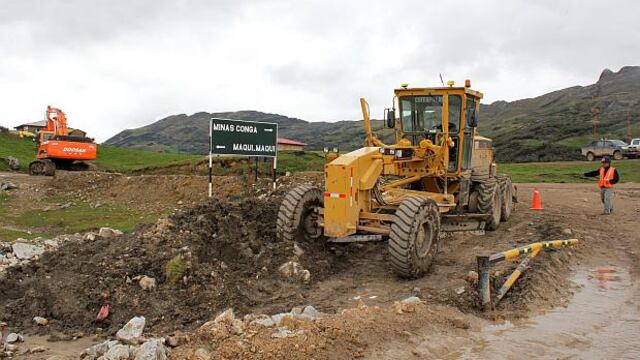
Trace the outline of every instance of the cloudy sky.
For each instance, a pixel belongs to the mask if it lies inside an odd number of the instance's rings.
[[[72,126],[82,128],[102,142],[123,129],[139,127],[171,114],[210,111],[261,110],[314,121],[333,121],[359,118],[358,97],[367,96],[375,116],[390,103],[393,88],[402,82],[423,86],[439,85],[438,75],[460,82],[470,77],[473,87],[485,92],[485,102],[531,97],[566,87],[594,83],[604,67],[616,71],[623,65],[638,65],[640,58],[640,4],[636,1],[497,1],[373,1],[293,0],[289,1],[83,0],[0,0],[0,125],[8,126],[42,119],[47,103],[64,109]]]

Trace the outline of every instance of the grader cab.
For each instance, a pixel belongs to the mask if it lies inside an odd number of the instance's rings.
[[[496,230],[501,221],[509,219],[516,196],[516,190],[508,176],[497,174],[490,139],[479,136],[477,131],[479,107],[482,93],[471,89],[467,80],[464,87],[454,87],[451,81],[449,87],[411,88],[404,84],[395,91],[392,108],[385,110],[385,125],[395,130],[395,144],[385,144],[372,132],[368,103],[360,98],[366,137],[366,146],[339,156],[325,165],[325,191],[309,186],[301,186],[293,189],[285,197],[278,212],[277,234],[280,239],[295,241],[314,241],[347,242],[387,240],[391,266],[400,276],[408,278],[421,276],[429,269],[438,251],[441,232],[481,230]]]

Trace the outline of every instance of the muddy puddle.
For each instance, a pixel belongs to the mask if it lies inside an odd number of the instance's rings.
[[[640,353],[640,315],[638,286],[632,282],[628,269],[612,266],[578,270],[572,279],[577,286],[576,292],[566,308],[561,307],[542,315],[533,317],[525,321],[516,323],[508,322],[483,327],[471,345],[463,348],[461,352],[455,352],[448,358],[475,359],[511,359],[534,358],[565,359],[640,359]]]

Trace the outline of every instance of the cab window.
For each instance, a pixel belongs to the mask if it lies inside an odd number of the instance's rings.
[[[430,96],[413,96],[401,98],[400,106],[402,121],[402,130],[415,146],[425,137],[425,133],[432,134],[442,130],[442,116],[443,96],[439,95],[432,95]]]

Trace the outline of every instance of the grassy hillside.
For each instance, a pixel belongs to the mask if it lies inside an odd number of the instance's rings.
[[[105,144],[114,146],[153,150],[163,150],[205,154],[208,150],[208,130],[210,117],[215,117],[265,122],[279,123],[278,136],[308,143],[308,150],[321,150],[325,147],[331,147],[336,146],[343,150],[350,150],[360,147],[364,144],[365,138],[361,121],[342,121],[333,123],[323,122],[309,122],[276,114],[271,114],[254,111],[239,111],[237,112],[215,113],[200,112],[189,116],[183,114],[171,116],[141,128],[126,130],[107,140]],[[390,129],[383,129],[382,121],[373,121],[373,127],[383,139],[388,140],[393,133]]]
[[[17,158],[20,162],[22,168],[26,169],[28,165],[35,157],[35,146],[31,139],[22,139],[8,133],[0,133],[0,170],[8,170],[7,163],[1,159],[10,156]]]
[[[479,131],[493,138],[497,149],[496,158],[501,161],[547,161],[581,159],[580,148],[594,139],[592,132],[592,111],[597,108],[600,112],[599,135],[613,139],[624,139],[626,134],[627,116],[631,116],[633,136],[640,136],[640,66],[627,66],[616,72],[604,70],[596,83],[588,86],[577,86],[549,93],[538,97],[510,102],[499,101],[482,107]]]
[[[640,136],[640,66],[626,66],[616,73],[606,69],[594,85],[572,87],[533,98],[510,102],[498,101],[488,105],[483,104],[480,113],[480,133],[493,138],[497,149],[496,157],[501,162],[524,161],[550,161],[580,159],[580,147],[592,140],[591,112],[595,108],[600,109],[600,135],[612,138],[623,138],[626,133],[626,116],[631,113],[635,136]],[[225,113],[198,113],[188,116],[183,114],[168,117],[152,124],[137,129],[125,130],[107,141],[108,145],[156,150],[167,150],[205,154],[207,147],[208,119],[213,116],[226,118],[273,122],[278,123],[280,136],[308,143],[309,150],[319,150],[326,146],[338,146],[342,150],[351,150],[363,145],[364,137],[361,121],[319,122],[310,122],[275,114],[268,114],[255,111],[241,111]],[[383,139],[388,142],[393,133],[388,129],[381,130],[383,122],[375,121],[373,125]]]
[[[161,152],[157,152],[100,145],[98,149],[98,159],[92,163],[100,170],[120,172],[126,172],[151,166],[164,166],[175,164],[183,163],[202,158],[202,156],[181,153]],[[16,136],[5,133],[0,133],[0,159],[9,156],[14,156],[20,160],[21,167],[21,171],[27,171],[28,165],[35,157],[35,145],[30,139],[21,139]],[[8,170],[5,161],[0,161],[0,170]]]
[[[595,179],[581,177],[583,173],[589,171],[597,169],[600,165],[598,161],[593,162],[583,161],[566,161],[564,162],[510,163],[498,165],[498,172],[509,174],[515,182],[524,183],[538,183],[542,182],[557,183],[580,183],[595,182]],[[613,165],[618,169],[622,182],[629,182],[640,183],[640,160],[636,159],[634,160],[626,160],[616,161]]]

